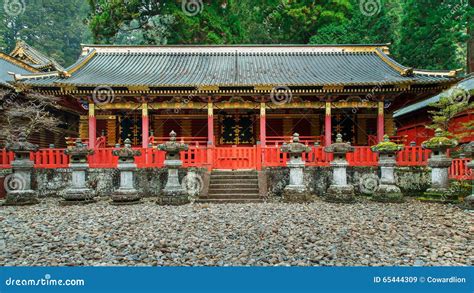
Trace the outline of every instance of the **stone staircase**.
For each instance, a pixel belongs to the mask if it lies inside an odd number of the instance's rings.
[[[231,171],[213,170],[211,173],[208,195],[200,198],[198,202],[215,203],[244,203],[263,202],[259,194],[258,174],[256,170],[248,171]]]

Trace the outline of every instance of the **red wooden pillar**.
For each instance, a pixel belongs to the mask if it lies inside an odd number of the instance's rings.
[[[379,142],[383,141],[384,131],[384,103],[385,102],[382,101],[378,102],[378,106],[377,125],[377,141]]]
[[[147,103],[143,103],[142,106],[142,147],[144,148],[148,148],[149,136],[149,122],[148,109],[148,105]]]
[[[331,102],[326,102],[325,105],[325,146],[329,146],[332,142],[332,138],[331,111]]]
[[[264,102],[263,101],[260,105],[260,142],[262,147],[265,147],[266,145],[266,106]]]
[[[208,102],[208,145],[214,145],[214,127],[213,110],[213,104],[212,102]]]
[[[88,134],[89,144],[89,148],[94,149],[95,149],[96,137],[96,123],[95,110],[95,106],[93,103],[89,103],[89,108],[88,127]]]
[[[208,103],[208,134],[207,151],[207,155],[208,171],[212,170],[213,166],[214,145],[214,129],[213,108],[213,104],[210,100]]]

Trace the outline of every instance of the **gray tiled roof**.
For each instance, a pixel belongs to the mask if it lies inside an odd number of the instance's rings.
[[[21,49],[21,54],[29,57],[34,62],[26,62],[30,65],[40,70],[47,67],[52,67],[58,70],[63,70],[64,68],[60,65],[53,59],[47,56],[30,45],[23,41],[18,41],[15,48],[10,55],[16,58],[21,59],[16,56],[16,52]]]
[[[360,52],[318,50],[318,46],[306,46],[282,47],[281,52],[276,46],[269,46],[241,47],[224,46],[224,50],[217,50],[212,47],[165,47],[134,48],[108,46],[104,49],[98,46],[89,48],[90,59],[84,56],[77,63],[65,70],[73,72],[69,78],[54,76],[43,77],[22,81],[40,86],[53,86],[57,83],[64,85],[83,86],[95,86],[99,85],[120,86],[190,87],[207,86],[244,86],[267,85],[308,86],[333,85],[373,85],[409,83],[415,84],[420,83],[427,84],[453,81],[450,77],[416,73],[410,76],[404,76],[385,61],[374,51]],[[398,66],[399,64],[387,57],[391,61]]]
[[[427,99],[402,108],[394,112],[393,117],[396,118],[413,112],[427,107],[431,104],[438,102],[443,96],[449,96],[455,88],[460,88],[466,90],[470,95],[474,94],[474,76],[465,79],[457,84],[451,88],[439,94]]]
[[[0,58],[0,85],[6,87],[11,87],[11,85],[7,83],[13,81],[13,77],[12,76],[7,73],[9,72],[13,72],[19,74],[28,74],[32,72],[30,71],[29,71],[19,66],[4,59]]]

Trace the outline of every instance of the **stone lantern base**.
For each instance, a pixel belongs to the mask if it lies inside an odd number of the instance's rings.
[[[31,188],[31,176],[33,172],[33,161],[26,159],[16,159],[10,163],[13,170],[13,174],[11,174],[11,180],[17,183],[19,189],[8,190],[6,186],[7,192],[5,200],[4,205],[30,205],[39,203],[36,192]]]
[[[131,189],[119,188],[111,196],[112,200],[111,204],[116,205],[127,205],[136,204],[140,203],[141,198],[138,193],[136,189]]]
[[[94,193],[91,189],[87,188],[70,188],[66,189],[63,195],[63,199],[64,199],[61,203],[61,205],[79,205],[93,203],[97,201],[94,198]]]
[[[474,194],[472,194],[464,198],[464,208],[471,210],[474,210]]]
[[[134,187],[134,172],[136,168],[135,164],[131,162],[119,162],[118,168],[120,171],[120,187],[114,192],[113,192],[111,196],[112,200],[111,204],[118,205],[126,205],[135,204],[139,203],[141,198],[138,192]]]
[[[39,203],[39,201],[37,198],[37,194],[35,191],[31,190],[16,190],[12,191],[9,191],[7,194],[4,203],[2,204],[6,206],[25,205],[31,205]]]
[[[355,201],[354,194],[354,186],[350,185],[331,185],[328,189],[326,195],[324,199],[327,201],[331,202],[344,203],[350,203]]]
[[[182,205],[190,203],[189,195],[185,189],[181,185],[179,181],[178,169],[183,163],[179,160],[171,160],[167,159],[164,163],[167,168],[168,166],[168,176],[166,185],[158,199],[157,203],[160,205]]]
[[[295,186],[289,185],[284,188],[283,193],[283,202],[290,203],[301,203],[308,202],[312,200],[312,196],[304,186],[297,185]]]
[[[173,205],[175,206],[180,205],[184,205],[190,203],[189,197],[187,192],[183,189],[179,190],[171,191],[163,191],[159,197],[157,203],[157,204],[162,205]]]
[[[403,195],[399,187],[398,187],[394,185],[380,184],[377,188],[372,197],[372,200],[380,202],[389,202],[398,203],[403,202]]]

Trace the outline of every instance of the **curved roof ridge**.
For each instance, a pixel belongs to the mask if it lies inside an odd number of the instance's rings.
[[[377,49],[376,48],[376,53],[382,60],[383,61],[395,70],[399,72],[402,76],[412,76],[413,74],[413,68],[407,67],[402,65],[390,57],[381,50]]]
[[[0,52],[0,58],[4,60],[20,67],[24,69],[33,73],[37,72],[41,72],[36,68],[34,67],[29,64],[15,58],[9,55],[2,52]]]
[[[108,45],[82,45],[82,55],[87,55],[90,51],[95,50],[100,53],[114,52],[115,53],[156,53],[160,52],[167,53],[180,53],[184,54],[201,53],[237,53],[268,53],[284,53],[323,52],[331,53],[370,52],[374,52],[378,49],[384,52],[388,53],[389,49],[388,44],[358,44],[324,45],[286,45],[282,44],[280,45],[170,45],[148,46]]]
[[[56,70],[63,70],[63,67],[55,60],[53,58],[49,57],[37,49],[22,40],[18,40],[16,43],[15,48],[11,51],[10,56],[17,58],[21,58],[25,56],[32,62],[28,62],[28,64],[34,67],[42,69],[51,66]]]

